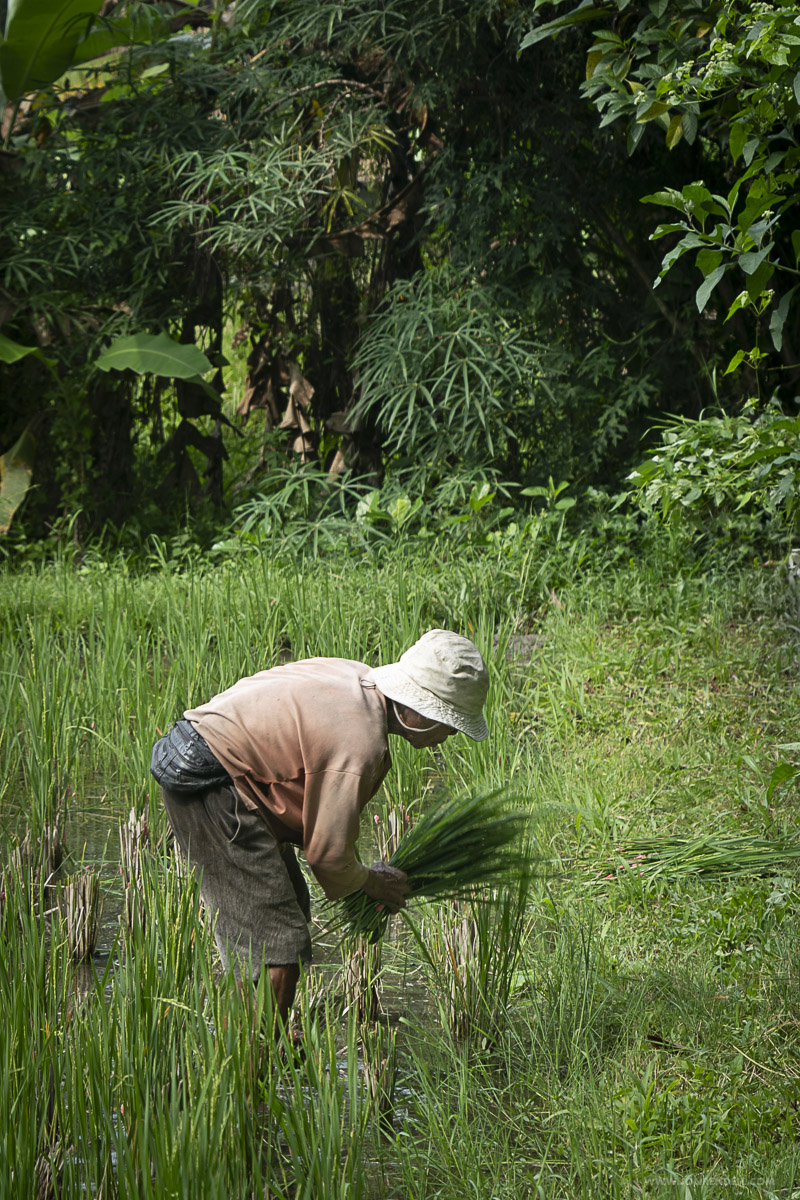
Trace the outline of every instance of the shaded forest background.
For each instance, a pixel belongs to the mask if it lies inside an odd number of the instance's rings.
[[[691,3],[524,4],[511,0],[386,0],[382,3],[242,0],[226,5],[107,0],[102,4],[52,3],[63,57],[20,76],[13,45],[24,0],[3,15],[4,148],[0,157],[0,375],[5,484],[33,481],[5,537],[7,546],[69,530],[80,540],[112,530],[167,535],[190,521],[219,530],[238,506],[264,494],[314,493],[376,517],[425,505],[451,514],[471,496],[473,513],[498,490],[513,506],[538,495],[555,504],[561,480],[577,495],[616,495],[650,448],[673,447],[641,476],[655,502],[726,503],[770,502],[793,513],[797,435],[798,237],[795,225],[800,38],[797,4]],[[201,370],[177,375],[153,365],[154,337],[203,351]],[[697,480],[697,456],[715,471]]]

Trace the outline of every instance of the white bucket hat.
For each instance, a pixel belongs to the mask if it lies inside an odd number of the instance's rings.
[[[409,707],[421,715],[451,726],[477,741],[485,740],[489,731],[482,710],[489,686],[488,670],[478,648],[468,639],[448,630],[434,629],[425,634],[400,657],[399,662],[377,667],[372,672],[372,678],[385,696]]]

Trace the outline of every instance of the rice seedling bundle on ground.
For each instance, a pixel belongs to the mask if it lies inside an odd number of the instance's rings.
[[[402,837],[388,864],[406,872],[411,891],[409,899],[449,900],[467,896],[476,885],[514,883],[531,871],[530,843],[526,835],[530,814],[512,807],[513,801],[505,789],[482,789],[444,798],[427,811]],[[359,890],[344,898],[340,905],[339,922],[347,936],[361,936],[375,942],[383,936],[390,914],[380,903]]]
[[[674,836],[644,839],[628,842],[615,858],[600,868],[605,872],[597,883],[629,873],[652,879],[660,877],[724,875],[728,876],[769,875],[800,861],[800,839],[783,838],[765,839],[753,836],[726,836],[701,835],[693,837]]]

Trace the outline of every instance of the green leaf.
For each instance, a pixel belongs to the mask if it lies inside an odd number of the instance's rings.
[[[646,195],[641,198],[641,202],[656,204],[677,209],[681,212],[685,211],[682,193],[674,188],[667,188],[656,192]]]
[[[473,512],[477,513],[488,503],[494,499],[496,493],[492,490],[490,485],[484,482],[480,487],[474,486],[468,499],[469,505]]]
[[[629,126],[627,137],[627,152],[629,156],[633,154],[643,135],[644,131],[644,125],[640,123],[634,123]]]
[[[704,276],[707,276],[721,264],[723,257],[722,251],[708,248],[699,251],[696,257],[696,264],[702,272]]]
[[[726,322],[737,312],[746,307],[749,302],[749,297],[747,291],[745,290],[738,294],[731,304],[725,319]]]
[[[606,58],[607,52],[606,48],[593,46],[587,55],[586,66],[586,79],[591,80],[601,62]]]
[[[768,261],[763,261],[754,273],[748,276],[746,286],[748,294],[751,300],[756,300],[764,291],[768,282],[774,273],[774,264]]]
[[[79,43],[86,37],[90,24],[102,5],[103,0],[9,0],[4,40],[0,46],[0,85],[8,100],[12,102],[51,83],[66,71],[72,63]]]
[[[682,193],[684,200],[688,202],[687,207],[692,211],[703,213],[714,213],[724,216],[728,215],[725,209],[712,194],[704,184],[695,183],[684,186]]]
[[[25,430],[13,447],[0,458],[0,534],[7,533],[14,514],[22,502],[30,485],[32,473],[35,448],[35,439],[29,431]]]
[[[786,762],[781,762],[774,769],[771,776],[767,791],[767,800],[770,801],[774,793],[778,787],[787,782],[792,781],[800,775],[800,768]]]
[[[741,154],[749,133],[748,126],[741,122],[732,124],[729,135],[729,142],[731,157],[735,163]]]
[[[735,354],[730,361],[724,373],[726,375],[735,371],[738,367],[744,358],[746,353],[744,349],[740,349]]]
[[[683,118],[683,114],[676,114],[671,118],[666,135],[666,144],[669,149],[672,149],[679,143],[683,136],[683,129],[682,124]]]
[[[157,335],[139,334],[117,338],[111,345],[96,361],[96,366],[104,371],[130,369],[140,374],[153,374],[165,377],[187,379],[214,369],[207,358],[195,345],[178,343],[163,332]]]
[[[751,137],[744,145],[742,151],[746,166],[750,166],[752,160],[759,145],[759,137]]]
[[[711,294],[723,276],[727,268],[727,265],[721,265],[711,272],[704,280],[698,289],[696,295],[696,301],[698,312],[702,312],[706,305]]]
[[[520,45],[520,52],[546,38],[566,28],[594,18],[608,15],[609,7],[598,7],[593,4],[593,0],[583,0],[578,8],[569,13],[554,19],[528,33]]]
[[[800,229],[796,229],[792,231],[791,240],[795,258],[795,267],[797,267],[800,262]]]
[[[739,265],[746,275],[752,275],[757,271],[768,255],[770,251],[774,246],[774,242],[770,242],[766,247],[757,251],[751,251],[741,254],[738,259]]]
[[[782,347],[782,333],[788,314],[791,301],[797,289],[797,285],[784,295],[771,316],[769,328],[770,334],[776,351],[780,351]]]
[[[640,124],[648,122],[657,118],[669,112],[669,106],[660,101],[655,100],[647,106],[641,114],[636,117],[636,122]]]
[[[23,346],[0,334],[0,362],[10,364],[15,362],[31,354],[42,357],[41,352],[37,346]]]

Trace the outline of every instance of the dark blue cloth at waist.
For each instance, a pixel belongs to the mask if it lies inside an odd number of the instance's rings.
[[[187,719],[181,717],[171,730],[156,743],[152,751],[150,769],[151,773],[161,786],[170,791],[179,793],[194,792],[233,781],[213,754],[208,745]]]

